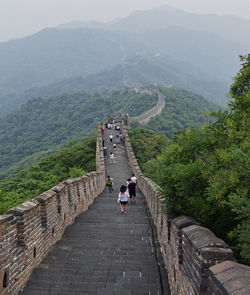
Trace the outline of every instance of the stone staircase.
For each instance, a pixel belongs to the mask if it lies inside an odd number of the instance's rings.
[[[69,295],[73,294],[92,295],[156,295],[169,294],[168,280],[158,244],[155,240],[156,235],[151,224],[144,196],[139,192],[137,196],[137,205],[127,205],[127,215],[121,214],[117,198],[120,186],[126,183],[127,178],[132,175],[128,163],[124,143],[117,143],[117,147],[114,151],[112,143],[108,143],[108,134],[113,133],[115,139],[115,131],[105,130],[104,138],[108,148],[108,155],[112,150],[117,158],[115,164],[110,164],[107,155],[105,160],[106,166],[106,174],[114,178],[114,192],[110,193],[107,189],[97,198],[87,211],[76,218],[75,223],[67,228],[61,240],[55,244],[53,248],[42,262],[33,272],[23,292],[24,295]]]

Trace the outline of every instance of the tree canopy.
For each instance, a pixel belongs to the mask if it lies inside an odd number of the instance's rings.
[[[158,156],[150,159],[146,163],[142,161],[144,173],[158,183],[162,189],[162,194],[166,200],[166,209],[169,216],[174,217],[181,214],[185,214],[193,217],[203,225],[209,228],[217,235],[228,242],[235,252],[238,259],[244,263],[250,263],[250,198],[250,143],[249,139],[250,125],[250,55],[241,57],[242,66],[231,87],[232,100],[227,111],[219,111],[213,114],[214,121],[204,126],[199,130],[192,128],[177,134],[172,140],[166,143]],[[140,153],[139,160],[144,157]],[[136,153],[136,144],[134,144]]]
[[[12,113],[0,119],[0,179],[5,177],[9,172],[12,167],[15,171],[18,166],[32,162],[48,151],[50,153],[60,148],[67,142],[73,140],[79,140],[94,133],[98,122],[105,120],[106,116],[122,110],[132,116],[135,116],[151,108],[156,104],[158,99],[156,94],[141,94],[129,89],[121,91],[113,91],[105,95],[91,94],[83,91],[68,93],[47,97],[37,97],[30,100]]]
[[[35,197],[66,179],[78,177],[83,175],[88,172],[95,170],[96,141],[96,137],[94,136],[84,140],[83,142],[79,143],[73,142],[69,143],[61,150],[57,153],[45,158],[29,167],[28,169],[24,169],[16,173],[14,177],[5,179],[0,182],[0,214],[17,205],[27,200]]]

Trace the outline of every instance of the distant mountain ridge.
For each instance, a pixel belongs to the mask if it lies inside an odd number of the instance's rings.
[[[235,42],[239,42],[246,45],[245,49],[249,51],[250,45],[250,33],[249,35],[250,20],[230,15],[220,16],[213,14],[201,15],[184,11],[168,5],[165,5],[154,9],[145,11],[137,11],[115,23],[111,28],[119,31],[136,32],[142,33],[146,31],[153,31],[165,29],[172,27],[182,27],[189,30],[209,32],[213,33],[221,37]]]
[[[132,13],[126,17],[116,19],[113,21],[104,23],[95,21],[91,21],[87,22],[83,21],[75,21],[57,26],[57,28],[67,29],[78,28],[89,28],[122,31],[133,33],[141,33],[166,29],[172,27],[181,27],[189,30],[211,32],[221,37],[235,42],[239,42],[246,45],[246,51],[250,46],[250,37],[248,33],[250,25],[250,19],[241,18],[233,15],[227,15],[221,16],[214,14],[198,14],[187,12],[181,9],[168,5],[164,5],[157,8],[149,10],[139,10]]]
[[[32,98],[38,96],[47,96],[75,91],[84,90],[91,92],[95,92],[99,93],[106,92],[107,89],[112,90],[119,90],[126,87],[134,87],[138,85],[158,84],[163,85],[173,85],[190,91],[208,98],[214,102],[224,105],[228,102],[225,96],[228,91],[230,84],[223,81],[212,80],[201,72],[199,68],[192,67],[190,64],[166,57],[147,55],[149,56],[138,56],[125,60],[123,64],[119,64],[108,70],[102,71],[96,74],[85,77],[78,76],[66,79],[59,82],[50,84],[43,87],[33,87],[23,92],[10,94],[2,96],[2,104],[0,108],[0,116],[5,114],[14,109],[18,106]]]
[[[188,13],[167,6],[148,11],[138,11],[125,18],[105,24],[95,22],[73,23],[64,25],[59,28],[46,29],[36,34],[23,39],[0,43],[0,113],[4,114],[28,99],[35,89],[43,88],[42,94],[46,86],[50,94],[51,85],[61,85],[65,82],[73,85],[75,78],[80,79],[88,90],[95,91],[105,87],[110,88],[120,87],[122,85],[147,84],[153,82],[171,84],[199,93],[214,101],[222,102],[225,98],[221,99],[221,95],[227,91],[226,86],[232,83],[232,78],[239,68],[238,55],[243,54],[250,37],[246,32],[247,25],[250,21],[238,19],[234,17],[202,16]],[[128,65],[127,60],[141,56],[146,64]],[[160,56],[160,63],[153,60],[148,60],[147,56]],[[220,19],[223,23],[218,28],[218,32],[215,32],[214,26]],[[177,65],[170,64],[169,60],[174,61]],[[235,22],[235,28],[230,29]],[[196,75],[199,67],[200,74]],[[83,28],[74,28],[78,26],[83,26]],[[146,73],[141,70],[147,68]],[[223,33],[228,25],[227,32]],[[183,67],[178,66],[183,62]],[[239,38],[243,42],[238,42]],[[69,90],[73,90],[70,85]]]

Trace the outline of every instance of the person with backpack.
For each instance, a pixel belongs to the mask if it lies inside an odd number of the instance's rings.
[[[130,198],[131,205],[132,204],[136,204],[136,199],[135,201],[136,195],[136,183],[132,182],[132,180],[130,179],[128,179],[129,184],[128,185],[128,190]]]
[[[107,182],[106,185],[108,188],[110,193],[114,191],[113,186],[113,177],[112,179],[109,175],[107,178]]]
[[[120,189],[120,192],[118,196],[118,203],[120,203],[121,212],[122,214],[126,214],[126,205],[128,202],[129,196],[126,190],[127,189],[125,185],[122,185]]]

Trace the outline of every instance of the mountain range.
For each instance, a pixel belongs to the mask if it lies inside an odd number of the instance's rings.
[[[115,20],[106,24],[95,22],[77,22],[65,24],[59,27],[46,29],[34,35],[21,39],[0,43],[0,115],[4,115],[33,96],[46,94],[50,95],[59,92],[72,91],[74,87],[95,92],[140,84],[158,83],[178,86],[205,96],[209,99],[226,105],[227,99],[225,95],[228,91],[228,87],[232,82],[232,78],[239,69],[238,55],[246,53],[250,45],[250,38],[248,32],[250,21],[231,16],[198,15],[167,6],[156,9],[145,11],[138,11],[125,18]]]

